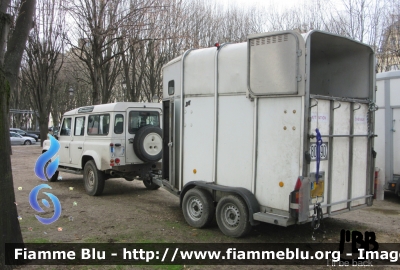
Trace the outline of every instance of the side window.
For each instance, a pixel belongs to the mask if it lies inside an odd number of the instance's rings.
[[[88,121],[87,134],[90,135],[107,135],[109,131],[110,115],[108,114],[104,114],[100,115],[91,115],[88,117]]]
[[[117,134],[122,134],[123,132],[123,120],[124,122],[123,115],[121,114],[117,114],[116,113],[115,118],[114,133]]]
[[[77,136],[83,136],[84,134],[85,117],[77,117],[75,118],[74,135]]]
[[[160,125],[159,117],[159,113],[155,111],[130,111],[129,116],[129,126],[128,126],[130,135],[131,134],[135,134],[137,130],[138,130],[142,127],[147,125],[151,125],[159,127]]]
[[[168,94],[170,95],[174,95],[174,80],[172,80],[168,82]]]
[[[71,131],[71,118],[64,118],[63,121],[61,129],[60,136],[69,136]]]

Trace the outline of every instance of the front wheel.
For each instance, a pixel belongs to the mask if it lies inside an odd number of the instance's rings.
[[[229,195],[222,198],[218,203],[216,211],[216,218],[218,226],[223,233],[228,236],[233,237],[240,237],[244,236],[249,233],[251,229],[251,225],[249,221],[249,216],[248,209],[246,205],[241,198],[235,195]]]
[[[26,140],[24,143],[24,145],[30,145],[33,143],[29,140]]]
[[[88,194],[92,196],[96,196],[101,194],[103,192],[105,181],[105,174],[101,171],[97,170],[96,164],[93,160],[89,160],[85,165],[84,170],[84,174],[83,176],[85,189]]]
[[[197,188],[193,188],[188,191],[185,195],[182,204],[182,209],[185,219],[190,226],[197,228],[202,228],[210,224],[213,218],[215,213],[215,209],[213,199],[210,193],[203,189]]]
[[[53,175],[49,180],[50,182],[54,182],[58,180],[59,171],[56,171]]]

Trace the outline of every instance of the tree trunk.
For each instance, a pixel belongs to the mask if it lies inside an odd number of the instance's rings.
[[[47,114],[43,113],[42,113],[40,118],[39,119],[40,136],[41,140],[41,147],[43,147],[43,141],[47,139],[48,129],[48,117],[43,116]]]
[[[0,239],[1,237],[0,246],[0,269],[11,269],[14,267],[5,265],[5,243],[23,243],[23,242],[18,216],[17,208],[15,203],[15,198],[12,173],[10,154],[9,150],[10,148],[8,113],[9,108],[8,104],[10,95],[10,87],[4,75],[0,69],[0,147],[0,156],[3,157],[0,163],[0,172],[2,176],[0,179],[0,189],[1,193],[0,200]]]
[[[33,21],[33,16],[36,5],[36,0],[29,0],[22,2],[14,27],[14,30],[5,48],[5,42],[0,42],[0,47],[1,55],[5,52],[4,57],[0,62],[0,155],[3,159],[0,163],[0,192],[1,190],[0,200],[0,269],[13,269],[12,265],[5,265],[5,243],[23,243],[15,199],[10,152],[11,154],[11,149],[9,135],[9,105],[10,93],[15,90],[19,68],[25,46]],[[11,21],[4,19],[7,16],[5,8],[10,1],[2,1],[0,7],[0,37],[4,37],[4,32]]]

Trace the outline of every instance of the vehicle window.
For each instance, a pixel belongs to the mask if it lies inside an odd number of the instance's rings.
[[[121,114],[117,114],[116,113],[115,118],[114,133],[117,134],[122,134],[123,132],[123,115]]]
[[[69,136],[71,131],[71,118],[65,118],[64,117],[63,122],[61,129],[60,136]]]
[[[91,115],[88,117],[88,121],[87,134],[90,135],[107,135],[109,131],[110,115],[108,114],[104,114],[100,115]]]
[[[160,126],[159,117],[159,113],[155,111],[130,111],[129,116],[129,133],[131,134],[135,134],[137,130],[138,130],[142,127],[147,125],[151,125],[159,127]]]
[[[169,95],[173,95],[174,93],[174,80],[172,80],[168,82],[168,93]]]
[[[85,117],[77,117],[75,118],[74,135],[77,136],[82,136],[84,135],[84,131]]]

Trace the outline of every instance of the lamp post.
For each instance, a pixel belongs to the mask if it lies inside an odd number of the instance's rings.
[[[68,107],[72,107],[72,101],[74,93],[74,90],[71,85],[68,90],[69,94],[70,106]],[[70,111],[72,108],[69,108]]]
[[[122,81],[121,86],[122,84],[123,92],[123,100],[125,103],[127,94],[126,92],[126,88],[127,84],[126,86],[126,81]]]

